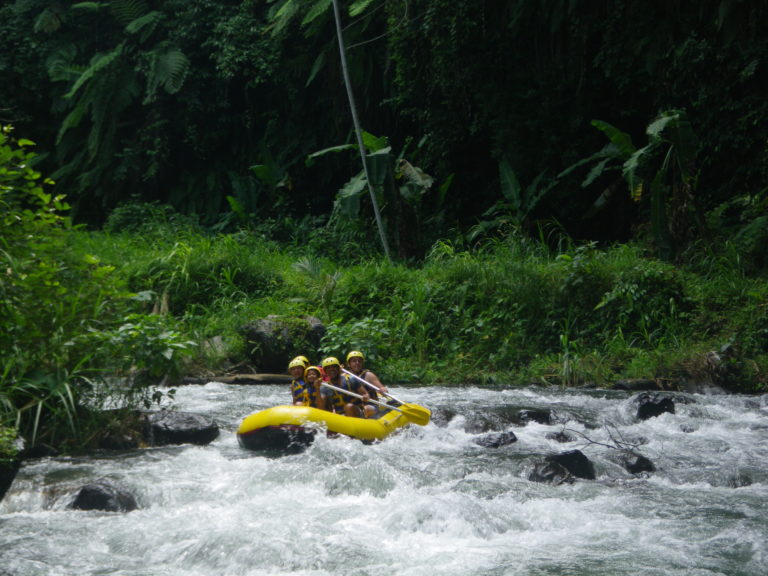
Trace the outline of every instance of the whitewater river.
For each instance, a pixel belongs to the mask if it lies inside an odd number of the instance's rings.
[[[287,401],[286,386],[234,386],[214,383],[178,389],[177,407],[213,417],[221,427],[221,436],[209,446],[179,446],[76,458],[46,458],[25,463],[0,508],[0,576],[115,575],[126,576],[427,575],[692,575],[763,576],[768,573],[768,402],[765,397],[681,395],[675,412],[642,422],[635,420],[636,408],[626,393],[528,388],[502,391],[477,388],[395,388],[395,395],[433,408],[437,417],[427,428],[411,427],[377,445],[366,445],[348,438],[320,438],[305,453],[272,459],[239,448],[234,432],[241,418],[251,412]],[[130,489],[141,508],[129,513],[84,512],[66,509],[77,487],[104,476]],[[546,455],[578,448],[594,462],[598,478],[557,486],[528,481],[530,472]],[[656,472],[634,477],[619,464],[615,441],[632,443],[658,467]],[[495,449],[481,447],[473,441],[487,431],[512,428],[519,442]],[[560,423],[512,425],[519,409],[552,409]],[[546,437],[565,428],[579,440],[564,445]]]

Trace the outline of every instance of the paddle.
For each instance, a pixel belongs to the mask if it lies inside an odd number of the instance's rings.
[[[372,384],[343,368],[342,367],[342,372],[354,378],[378,393],[385,395],[401,404],[401,407],[406,407],[413,414],[419,414],[418,418],[424,422],[423,424],[419,424],[414,417],[413,421],[420,425],[425,425],[429,422],[431,415],[430,410],[421,406],[404,402],[389,393],[385,393]]]
[[[395,407],[369,398],[368,402],[390,409],[400,412],[410,421],[423,427],[429,423],[431,413],[423,407],[411,404],[403,404],[399,407]],[[322,386],[325,386],[331,389],[342,393],[365,401],[364,397],[355,393],[333,385],[327,382],[322,382]]]

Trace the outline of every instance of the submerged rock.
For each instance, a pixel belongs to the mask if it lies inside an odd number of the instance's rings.
[[[577,439],[573,435],[564,431],[559,432],[551,432],[545,435],[547,439],[556,441],[560,443],[567,443],[575,441]]]
[[[522,424],[526,424],[532,421],[544,424],[552,424],[553,419],[550,411],[525,409],[518,412],[517,417],[518,422]]]
[[[642,455],[631,452],[623,453],[620,458],[622,464],[626,470],[633,474],[636,474],[644,472],[652,472],[656,470],[656,468],[652,461]]]
[[[123,487],[107,479],[102,478],[92,483],[87,484],[82,487],[76,495],[69,507],[72,509],[83,510],[98,510],[114,512],[125,512],[137,509],[138,505],[133,495]]]

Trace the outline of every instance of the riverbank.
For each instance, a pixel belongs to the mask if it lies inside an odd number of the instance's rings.
[[[3,390],[10,401],[4,405],[3,422],[15,422],[17,408],[22,409],[20,433],[28,439],[67,446],[89,436],[99,420],[83,419],[82,403],[110,401],[137,406],[169,403],[172,385],[191,375],[202,378],[234,371],[259,372],[259,351],[248,336],[247,325],[270,316],[290,326],[311,315],[324,326],[320,343],[296,341],[295,350],[316,360],[327,355],[344,356],[351,348],[365,351],[367,363],[384,381],[430,385],[455,382],[495,386],[547,385],[608,387],[621,380],[648,380],[661,389],[684,389],[688,386],[719,386],[730,391],[751,393],[766,391],[768,368],[768,284],[762,274],[738,259],[699,256],[677,266],[648,256],[640,245],[604,247],[561,242],[556,249],[516,233],[473,247],[446,241],[437,243],[421,263],[393,263],[383,259],[345,262],[317,254],[304,245],[280,246],[253,230],[217,235],[186,225],[154,225],[125,233],[60,228],[37,253],[45,268],[31,260],[20,263],[12,277],[13,312],[3,334],[14,338],[11,355],[4,359]]]

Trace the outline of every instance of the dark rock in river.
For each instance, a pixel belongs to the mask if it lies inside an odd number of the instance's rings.
[[[150,446],[160,446],[170,444],[183,444],[188,443],[200,445],[208,444],[219,436],[219,427],[214,421],[204,416],[192,413],[172,411],[151,412],[146,418],[147,424],[146,440]]]
[[[550,483],[554,485],[559,485],[565,483],[573,483],[573,478],[567,469],[563,466],[555,462],[538,463],[530,474],[528,480],[543,483]]]
[[[493,448],[497,448],[516,442],[517,438],[512,431],[504,431],[506,432],[493,433],[484,435],[473,440],[477,444],[484,447]]]
[[[319,319],[313,317],[297,318],[284,318],[273,315],[265,317],[240,328],[247,342],[250,353],[249,359],[257,370],[265,372],[285,373],[289,360],[299,354],[313,354],[320,348],[320,341],[325,334],[326,329]]]
[[[525,424],[532,421],[544,424],[552,424],[552,417],[551,412],[547,411],[523,409],[518,412],[517,417],[518,423]]]
[[[0,500],[1,502],[13,482],[19,469],[21,461],[18,457],[9,462],[0,462]]]
[[[637,418],[641,420],[646,420],[660,415],[664,413],[675,413],[675,404],[672,398],[668,396],[664,396],[656,393],[641,393],[633,399],[638,404],[637,414]]]
[[[439,427],[446,427],[449,422],[456,416],[456,412],[449,408],[436,408],[432,410],[431,417],[430,421]]]
[[[647,458],[641,455],[631,452],[623,453],[620,458],[623,465],[630,473],[635,474],[646,472],[652,472],[656,470],[655,465]]]
[[[563,431],[559,432],[551,432],[545,435],[547,439],[556,441],[560,443],[567,443],[575,441],[577,439],[573,435]]]
[[[594,467],[591,461],[579,450],[571,450],[547,457],[545,461],[557,463],[562,466],[574,476],[580,478],[589,479],[591,480],[596,478]]]
[[[135,510],[138,506],[134,496],[123,487],[114,483],[107,479],[99,479],[82,487],[69,507],[72,509],[83,510],[99,510],[115,512],[123,512]]]

